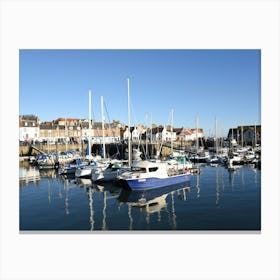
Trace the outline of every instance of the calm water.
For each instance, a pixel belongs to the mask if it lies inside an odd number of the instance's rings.
[[[193,175],[191,181],[188,185],[177,185],[158,190],[141,193],[126,191],[116,184],[97,185],[92,183],[89,179],[78,180],[62,177],[53,170],[40,171],[24,162],[20,167],[19,193],[20,219],[19,230],[83,230],[87,231],[114,230],[261,230],[261,171],[249,166],[244,166],[233,172],[229,171],[221,166],[216,167],[206,166],[201,167],[202,173],[198,175]]]

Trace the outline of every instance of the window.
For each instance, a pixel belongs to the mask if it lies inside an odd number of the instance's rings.
[[[134,167],[133,166],[132,171],[134,171],[142,173],[146,173],[146,169],[144,168]]]
[[[158,167],[151,167],[153,168],[149,168],[149,172],[154,172],[158,170]]]

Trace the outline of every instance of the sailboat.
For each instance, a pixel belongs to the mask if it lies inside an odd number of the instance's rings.
[[[98,155],[94,157],[92,156],[91,151],[91,131],[92,127],[91,122],[91,90],[89,90],[89,106],[88,110],[89,116],[89,128],[90,134],[87,138],[87,145],[86,154],[85,158],[87,163],[83,165],[78,167],[75,172],[75,176],[78,178],[91,178],[92,174],[92,171],[97,168],[106,168],[108,164],[106,162],[102,162],[102,158]]]
[[[99,181],[111,181],[116,180],[120,173],[125,171],[129,168],[127,167],[123,167],[123,163],[120,161],[115,159],[111,160],[106,158],[106,153],[105,136],[104,119],[105,121],[104,114],[104,100],[102,95],[101,97],[101,108],[102,128],[103,152],[103,159],[104,165],[92,169],[92,173],[91,176],[92,180],[96,182]]]

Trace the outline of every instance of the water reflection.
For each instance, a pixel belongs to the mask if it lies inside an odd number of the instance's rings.
[[[124,203],[128,206],[129,229],[133,229],[133,222],[132,209],[137,209],[141,212],[145,214],[145,220],[147,225],[151,224],[150,223],[150,218],[152,214],[157,214],[157,222],[161,222],[161,213],[165,212],[169,212],[169,218],[172,230],[177,228],[176,213],[176,208],[175,197],[181,200],[186,201],[188,193],[190,189],[190,183],[185,184],[179,184],[156,189],[140,191],[131,191],[126,189],[122,189],[120,194],[118,200],[121,204]],[[168,196],[170,196],[170,205],[171,211],[168,211]]]
[[[89,190],[88,197],[89,195],[89,200],[90,216],[89,222],[90,224],[90,231],[93,231],[94,229],[94,215],[93,200],[93,192],[91,188]]]
[[[198,174],[194,176],[196,176],[196,187],[195,185],[196,189],[197,196],[196,196],[198,200],[200,197],[200,174]]]
[[[19,170],[19,186],[21,187],[30,183],[39,181],[40,179],[40,174],[39,170],[35,167],[31,166],[29,166],[25,168],[24,167],[20,167]]]
[[[189,191],[190,184],[188,181],[188,183],[172,185],[156,189],[147,190],[139,191],[131,191],[126,189],[122,189],[120,194],[118,198],[119,201],[122,202],[130,203],[131,205],[141,207],[156,203],[157,199],[165,195],[173,193],[178,190]]]
[[[40,174],[40,177],[43,178],[57,178],[58,176],[58,175],[55,169],[41,169],[39,170],[38,170]],[[32,168],[36,168],[38,167],[34,167]]]
[[[49,229],[61,227],[61,229],[84,229],[92,231],[101,230],[126,230],[167,229],[172,230],[183,229],[192,223],[196,223],[197,216],[190,218],[191,213],[196,213],[188,210],[198,207],[199,211],[203,211],[204,207],[210,214],[212,207],[225,209],[228,203],[230,209],[239,209],[239,204],[236,208],[228,198],[235,190],[234,200],[241,190],[244,194],[251,184],[255,187],[260,186],[260,171],[249,167],[233,170],[228,170],[220,166],[211,167],[205,166],[201,174],[192,176],[191,182],[144,191],[132,191],[124,189],[115,183],[94,184],[91,180],[59,175],[54,169],[39,170],[35,167],[30,166],[20,169],[20,179],[21,193],[25,193],[21,198],[21,205],[27,205],[21,215],[26,215],[25,221],[28,221],[28,216],[24,211],[32,211],[27,208],[37,207],[33,213],[43,211],[49,224],[37,226],[39,230],[43,227]],[[41,216],[32,214],[35,226],[40,223]],[[43,204],[37,203],[34,197],[38,197]],[[21,186],[28,186],[26,193]],[[245,198],[242,195],[242,200],[237,201],[242,204]]]

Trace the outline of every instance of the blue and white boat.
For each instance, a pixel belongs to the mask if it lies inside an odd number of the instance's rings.
[[[149,189],[153,189],[172,185],[190,181],[191,175],[188,169],[177,169],[172,165],[168,164],[167,162],[153,161],[146,161],[142,161],[134,162],[131,168],[131,171],[125,172],[118,176],[119,181],[132,190],[137,190],[139,191]]]

